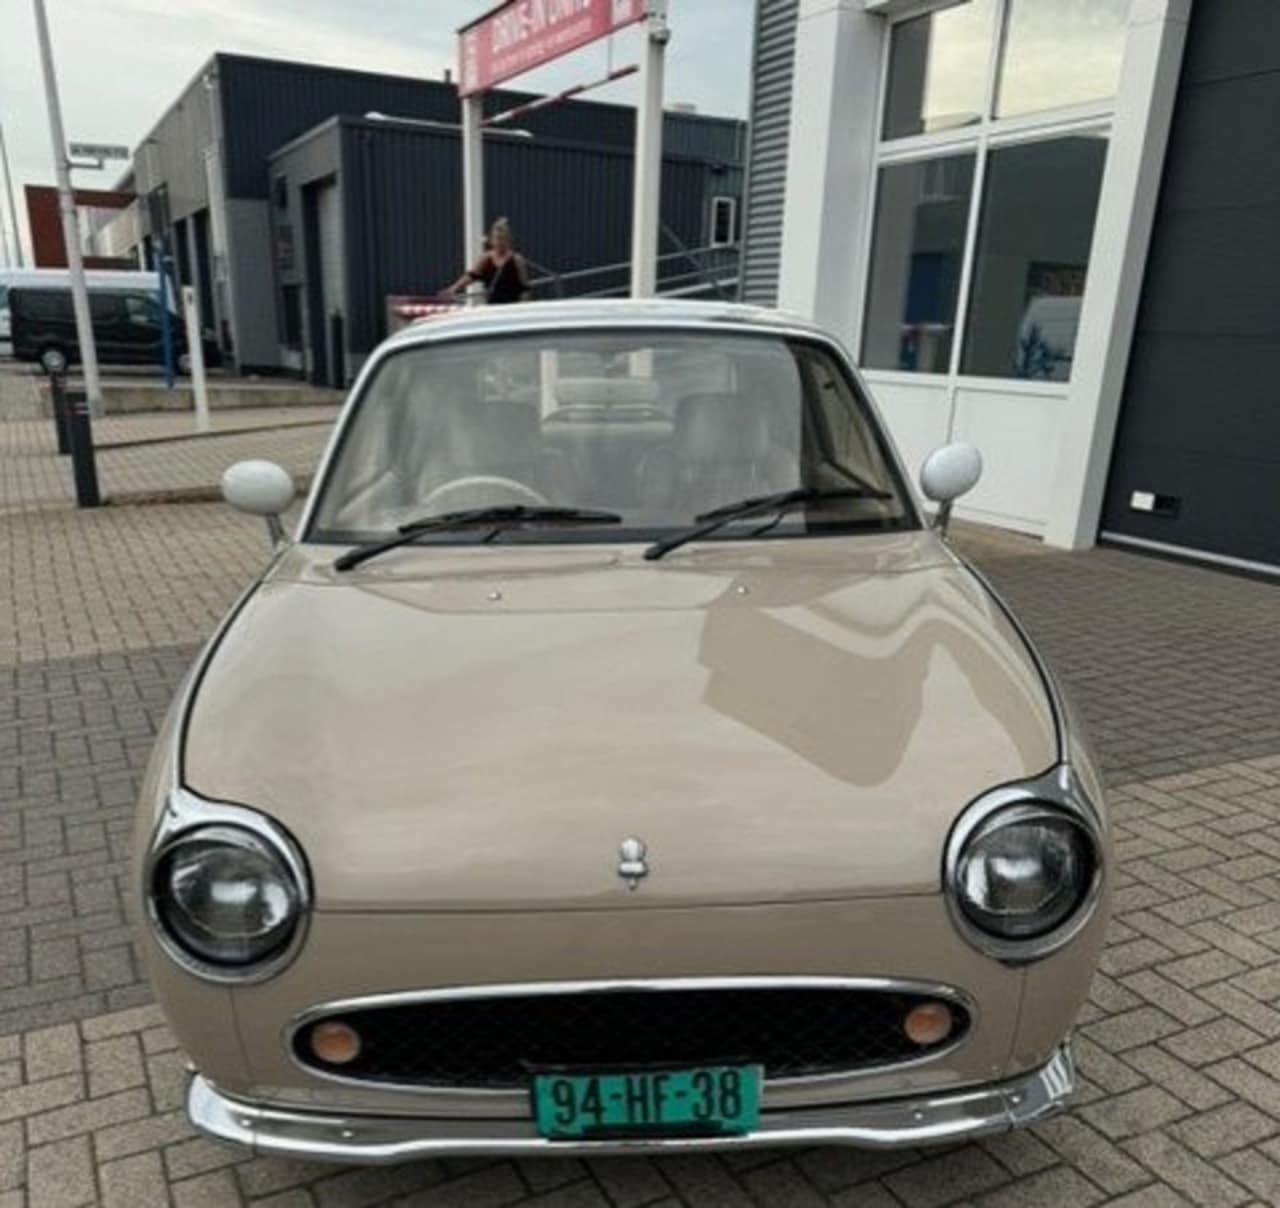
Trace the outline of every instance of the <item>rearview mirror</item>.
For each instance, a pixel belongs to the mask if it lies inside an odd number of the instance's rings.
[[[944,535],[947,530],[954,501],[972,490],[982,476],[983,462],[979,450],[971,444],[960,442],[941,447],[930,454],[921,468],[920,482],[923,493],[931,501],[940,504],[934,526]]]
[[[295,496],[295,485],[287,472],[275,463],[263,460],[245,460],[228,467],[222,477],[221,490],[225,501],[240,511],[263,518],[266,522],[273,544],[277,546],[283,543],[286,537],[279,517],[290,506]]]

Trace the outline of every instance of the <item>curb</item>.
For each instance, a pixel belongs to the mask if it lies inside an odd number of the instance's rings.
[[[162,488],[144,490],[113,492],[105,502],[110,506],[139,506],[217,502],[223,502],[221,489],[217,484],[186,487]],[[310,491],[312,476],[294,479],[298,496],[303,496]]]
[[[220,487],[213,485],[165,488],[147,490],[119,491],[103,496],[99,509],[84,509],[90,512],[114,508],[161,505],[199,504],[223,501]],[[73,498],[62,500],[42,500],[29,503],[0,504],[0,517],[10,517],[31,514],[79,514],[82,510],[77,507]],[[299,499],[310,491],[312,476],[295,478]]]
[[[94,449],[100,451],[110,451],[223,437],[251,435],[261,433],[269,433],[311,427],[330,426],[336,422],[336,417],[322,420],[303,420],[267,425],[220,429],[201,433],[197,432],[119,441],[95,442]]]

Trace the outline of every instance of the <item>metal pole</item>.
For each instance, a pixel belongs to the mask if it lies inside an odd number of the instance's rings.
[[[463,127],[462,131],[464,191],[464,266],[470,268],[483,243],[485,220],[483,144],[483,93],[476,93],[462,99]],[[474,302],[478,291],[474,285],[467,290]]]
[[[175,362],[169,287],[172,260],[168,253],[166,240],[162,235],[158,241],[159,288],[158,299],[160,309],[161,349],[166,388],[173,391],[175,384]]]
[[[194,400],[195,424],[197,433],[207,433],[210,428],[209,404],[202,337],[202,328],[196,292],[193,286],[183,286],[182,291],[191,379]]]
[[[7,228],[2,215],[0,215],[0,254],[3,258],[3,262],[6,267],[14,263],[12,254],[10,250],[10,246]]]
[[[665,53],[670,34],[666,0],[650,0],[650,10],[647,18],[645,43],[641,61],[641,106],[637,119],[632,254],[632,296],[638,298],[654,296],[657,286],[657,264],[661,195]]]
[[[17,268],[23,267],[23,255],[21,235],[19,228],[13,182],[4,135],[3,124],[0,124],[0,164],[3,168],[7,191],[9,215],[14,247],[14,262]]]
[[[96,347],[79,240],[80,236],[52,52],[44,0],[33,0],[43,71],[50,130],[54,154],[64,238],[72,290],[80,358],[82,366],[89,414],[101,415],[102,401]]]

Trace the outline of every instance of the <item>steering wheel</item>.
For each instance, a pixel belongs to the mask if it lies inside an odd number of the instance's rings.
[[[473,507],[500,506],[507,502],[536,506],[548,506],[550,501],[535,489],[514,479],[499,476],[471,475],[457,478],[443,484],[435,489],[422,501],[421,508],[429,514],[433,512],[449,512]],[[510,498],[494,498],[495,494],[504,494]]]

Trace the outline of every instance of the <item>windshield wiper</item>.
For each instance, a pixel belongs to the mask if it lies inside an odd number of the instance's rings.
[[[609,525],[622,523],[622,517],[616,513],[586,509],[543,506],[509,505],[464,510],[425,518],[400,526],[396,536],[360,546],[337,558],[333,564],[334,569],[341,572],[350,570],[379,555],[411,544],[425,535],[473,527],[492,528],[485,541],[491,541],[508,528],[521,525],[576,526]]]
[[[832,501],[856,499],[888,500],[893,497],[888,493],[874,488],[859,487],[836,489],[803,487],[770,495],[751,497],[713,510],[698,516],[696,525],[654,543],[644,553],[645,560],[657,560],[677,548],[711,534],[733,521],[775,513],[781,514],[804,505]]]

